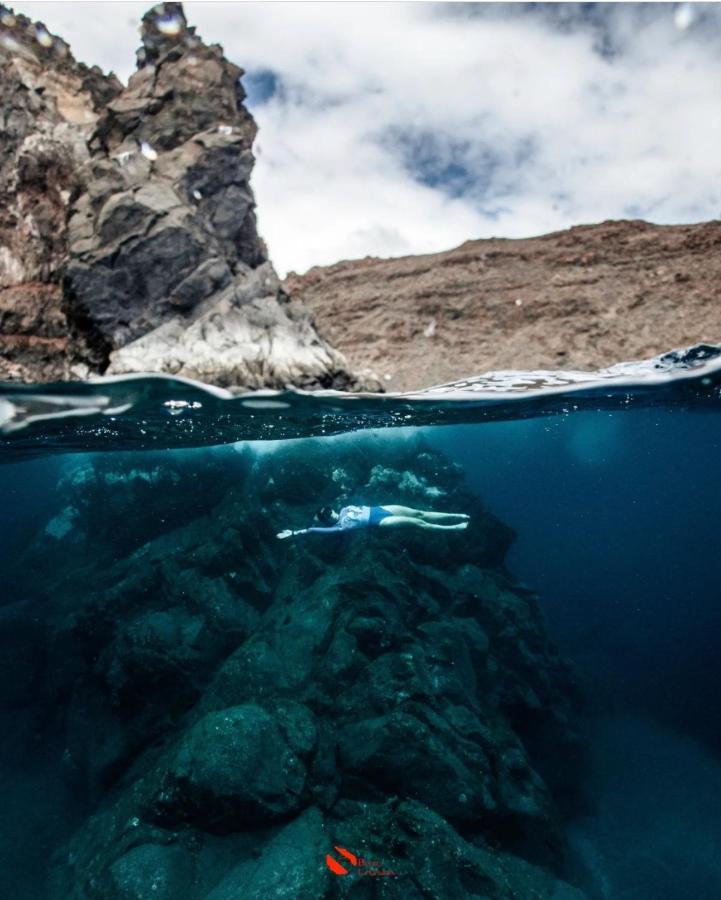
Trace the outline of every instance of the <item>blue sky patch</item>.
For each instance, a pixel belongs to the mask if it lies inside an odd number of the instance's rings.
[[[247,96],[246,102],[249,107],[258,107],[269,101],[280,89],[280,76],[268,68],[246,73],[241,80]]]

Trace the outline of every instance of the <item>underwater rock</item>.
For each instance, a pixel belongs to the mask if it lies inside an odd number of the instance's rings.
[[[259,705],[247,704],[208,714],[198,721],[183,738],[170,766],[160,775],[162,786],[152,802],[152,816],[176,825],[187,820],[208,831],[242,830],[286,817],[300,807],[307,775],[306,767],[285,738],[276,719]]]
[[[104,676],[115,704],[145,703],[150,692],[165,689],[182,698],[187,694],[193,697],[195,683],[209,649],[207,645],[212,639],[206,627],[205,619],[182,608],[170,608],[162,610],[144,612],[120,627],[112,643],[107,649],[107,657],[98,659],[98,669],[104,669]]]
[[[460,759],[451,746],[462,742],[447,739],[454,736],[449,728],[433,728],[409,712],[393,712],[383,716],[348,725],[338,736],[339,762],[346,773],[361,775],[384,793],[390,792],[415,797],[425,796],[427,803],[449,821],[460,824],[466,821],[481,823],[497,808],[492,793],[491,767],[481,748],[469,741],[464,748],[466,759]]]
[[[446,900],[481,897],[498,900],[586,900],[587,894],[545,870],[476,837],[461,836],[447,821],[422,802],[409,800],[374,803],[340,800],[326,820],[326,829],[333,837],[332,843],[356,848],[365,860],[376,863],[378,868],[393,875],[370,880],[382,882],[382,895],[400,900],[431,897]]]
[[[86,542],[92,537],[94,553],[98,555],[122,556],[147,543],[150,538],[164,531],[167,522],[172,521],[175,529],[184,521],[194,520],[214,507],[221,500],[224,488],[221,481],[213,477],[219,467],[208,466],[206,480],[199,481],[186,461],[179,459],[172,465],[155,457],[155,464],[126,469],[121,472],[108,459],[80,457],[77,464],[65,468],[56,487],[56,493],[65,499],[65,504],[47,524],[45,530],[47,554],[67,552],[68,548]]]
[[[311,807],[305,811],[267,843],[259,859],[243,862],[234,869],[206,896],[205,900],[262,900],[272,897],[282,900],[308,900],[327,896],[331,888],[329,872],[323,861],[329,845],[324,829],[323,817],[318,809]]]
[[[47,641],[43,686],[36,714],[66,753],[62,771],[86,804],[87,816],[55,861],[51,899],[106,900],[121,888],[132,892],[136,872],[157,868],[158,885],[176,884],[175,852],[132,848],[183,843],[190,867],[179,900],[217,900],[232,896],[334,896],[335,876],[322,864],[334,841],[360,855],[382,859],[399,874],[383,880],[388,896],[514,896],[509,885],[523,885],[528,897],[551,897],[571,871],[563,830],[564,808],[583,783],[583,750],[574,733],[578,702],[570,674],[549,643],[534,595],[511,580],[502,560],[513,533],[489,514],[464,484],[463,472],[418,440],[388,447],[358,438],[350,445],[281,444],[271,452],[237,454],[231,447],[205,452],[203,469],[215,482],[206,509],[182,505],[143,530],[143,543],[119,558],[89,556],[85,574],[69,572],[60,553],[43,573],[46,627],[34,640]],[[392,501],[417,504],[419,483],[439,488],[434,507],[470,513],[468,532],[428,537],[411,531],[304,536],[288,543],[275,539],[280,527],[308,524],[317,505],[346,503],[345,484],[372,502],[389,502],[390,484],[382,472],[415,473],[415,479],[400,477]],[[146,460],[111,458],[99,472],[115,493],[114,518],[136,509],[138,485],[152,484],[156,464],[151,453]],[[83,523],[93,516],[77,499],[78,478],[91,485],[95,476],[78,467],[57,483],[57,515],[72,505]],[[284,490],[290,474],[308,464],[316,470],[311,489]],[[82,525],[72,556],[93,545],[93,534]],[[47,543],[32,544],[23,565],[39,564]],[[170,458],[161,485],[173,485],[173,464]],[[284,852],[291,862],[278,874]],[[453,859],[465,861],[452,875]]]
[[[285,387],[356,389],[378,384],[357,379],[338,352],[320,337],[305,309],[283,290],[256,227],[255,202],[250,184],[256,123],[243,104],[242,69],[226,60],[219,45],[206,45],[187,24],[181,3],[160,3],[143,16],[137,71],[124,88],[115,76],[76,63],[64,42],[42,27],[0,5],[0,97],[11,128],[0,157],[0,238],[0,351],[0,377],[30,381],[77,378],[99,373],[166,372],[236,388]]]
[[[157,844],[142,844],[131,849],[112,864],[109,869],[108,897],[117,900],[180,900],[183,896],[187,885],[193,876],[193,859],[178,846],[165,846]]]

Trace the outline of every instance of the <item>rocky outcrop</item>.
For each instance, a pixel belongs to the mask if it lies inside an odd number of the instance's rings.
[[[0,158],[0,189],[6,202],[0,225],[0,307],[3,359],[0,377],[28,380],[148,371],[184,375],[231,387],[357,387],[358,383],[339,354],[319,337],[306,311],[283,291],[257,231],[250,180],[256,124],[243,105],[242,70],[225,59],[219,45],[206,46],[187,24],[180,3],[164,3],[144,15],[138,69],[124,89],[117,79],[75,63],[65,44],[41,27],[2,8],[0,27],[1,98],[10,139]]]
[[[449,252],[385,260],[368,258],[315,268],[303,275],[290,275],[283,284],[311,310],[322,333],[339,348],[357,370],[374,370],[388,390],[416,390],[493,370],[598,369],[616,362],[647,358],[674,348],[721,340],[721,221],[697,225],[658,226],[638,221],[619,221],[579,227],[541,237],[518,240],[472,240]]]
[[[42,603],[42,626],[35,621],[15,653],[25,659],[34,644],[34,689],[15,696],[16,717],[33,719],[25,739],[59,751],[54,765],[84,810],[54,856],[49,897],[76,900],[159,897],[177,900],[283,897],[315,899],[362,891],[360,871],[339,879],[325,861],[338,845],[376,866],[388,897],[579,898],[562,826],[582,784],[583,754],[575,733],[576,692],[569,672],[546,637],[536,598],[510,578],[502,562],[514,534],[484,509],[464,484],[462,471],[418,440],[386,443],[361,439],[348,446],[292,443],[263,455],[229,448],[156,462],[106,457],[73,462],[57,484],[54,515],[7,579],[16,602],[5,609],[18,620]],[[318,504],[350,502],[359,491],[370,504],[386,501],[389,480],[399,502],[466,510],[473,517],[467,531],[433,535],[410,531],[275,539],[277,529],[307,524]],[[115,535],[124,502],[124,517],[137,525],[120,546]],[[210,492],[184,491],[200,465]],[[102,515],[104,483],[116,498],[113,517]]]
[[[79,184],[79,169],[88,158],[86,141],[97,119],[99,109],[122,90],[115,76],[106,76],[96,67],[91,69],[74,60],[65,41],[49,34],[43,26],[0,6],[0,114],[2,118],[2,140],[0,150],[0,379],[45,380],[69,377],[73,342],[68,331],[59,281],[67,250],[65,222],[69,197]]]

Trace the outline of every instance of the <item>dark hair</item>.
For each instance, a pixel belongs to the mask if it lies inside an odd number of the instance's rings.
[[[330,525],[334,523],[334,510],[330,507],[322,507],[316,512],[315,516],[316,520],[324,524]]]

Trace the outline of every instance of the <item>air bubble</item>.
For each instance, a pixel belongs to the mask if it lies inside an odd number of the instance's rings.
[[[14,52],[20,50],[20,44],[12,37],[8,34],[2,34],[0,37],[0,46],[4,47],[7,51]]]
[[[674,12],[674,25],[680,30],[687,30],[693,22],[695,15],[690,3],[684,3],[679,5]]]
[[[151,161],[155,161],[158,157],[158,153],[148,142],[144,141],[140,145],[140,151],[142,155]]]
[[[166,36],[175,36],[179,34],[183,27],[183,21],[179,16],[170,14],[172,15],[163,16],[156,18],[156,26],[159,32]]]
[[[244,407],[256,409],[285,409],[290,407],[290,404],[283,401],[258,399],[244,399],[240,401]]]
[[[35,38],[39,44],[45,48],[49,48],[52,47],[54,42],[53,38],[43,26],[35,26]]]

